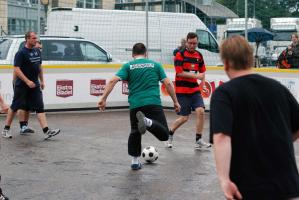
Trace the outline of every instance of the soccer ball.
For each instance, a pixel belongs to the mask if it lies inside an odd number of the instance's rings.
[[[146,162],[151,163],[155,162],[158,158],[158,154],[159,155],[157,150],[156,148],[152,146],[147,146],[149,147],[144,148],[142,152],[142,157]]]

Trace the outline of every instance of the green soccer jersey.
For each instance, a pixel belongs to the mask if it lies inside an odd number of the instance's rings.
[[[128,100],[130,105],[130,109],[132,109],[143,106],[150,105],[161,105],[159,82],[166,78],[166,74],[165,74],[164,70],[160,64],[151,60],[143,58],[139,58],[127,63],[126,62],[116,74],[122,81],[128,81],[129,89],[129,96]]]

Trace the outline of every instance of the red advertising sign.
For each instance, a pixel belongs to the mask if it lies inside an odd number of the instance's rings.
[[[122,81],[122,94],[128,95],[129,94],[128,83],[127,81]]]
[[[211,97],[211,94],[215,91],[216,87],[222,85],[224,82],[220,80],[219,79],[218,85],[213,81],[205,81],[205,88],[203,88],[203,83],[200,83],[199,86],[202,97],[206,99]],[[169,96],[169,95],[163,83],[161,86],[162,95],[165,96]],[[175,86],[175,82],[173,82],[174,84]]]
[[[106,80],[104,79],[94,79],[90,81],[90,95],[97,96],[103,95],[104,90],[106,85]]]
[[[65,98],[68,97],[73,96],[73,80],[56,80],[56,96]]]

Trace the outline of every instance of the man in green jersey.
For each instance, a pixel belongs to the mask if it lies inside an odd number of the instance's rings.
[[[168,134],[169,134],[167,122],[161,104],[159,85],[159,80],[164,84],[174,103],[175,112],[180,112],[180,106],[176,97],[172,82],[167,78],[163,68],[160,64],[146,58],[147,51],[145,45],[141,43],[137,43],[133,47],[132,55],[134,60],[123,65],[116,75],[110,79],[106,87],[103,95],[98,103],[99,109],[103,111],[106,106],[106,99],[111,92],[118,81],[128,81],[129,87],[129,95],[128,99],[130,106],[130,112],[131,132],[128,141],[128,154],[132,156],[132,160],[131,169],[136,170],[141,169],[141,164],[139,160],[141,153],[141,135],[145,133],[147,130],[160,140],[164,141],[168,140]]]

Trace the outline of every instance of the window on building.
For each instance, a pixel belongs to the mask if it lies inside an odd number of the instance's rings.
[[[81,8],[86,8],[97,9],[102,8],[102,0],[77,0],[76,7]]]
[[[38,4],[38,0],[30,0],[31,4]]]
[[[58,7],[58,0],[52,0],[52,7]]]
[[[23,34],[28,31],[37,31],[37,21],[35,20],[17,19],[15,18],[8,18],[8,34],[14,35],[17,34]]]

